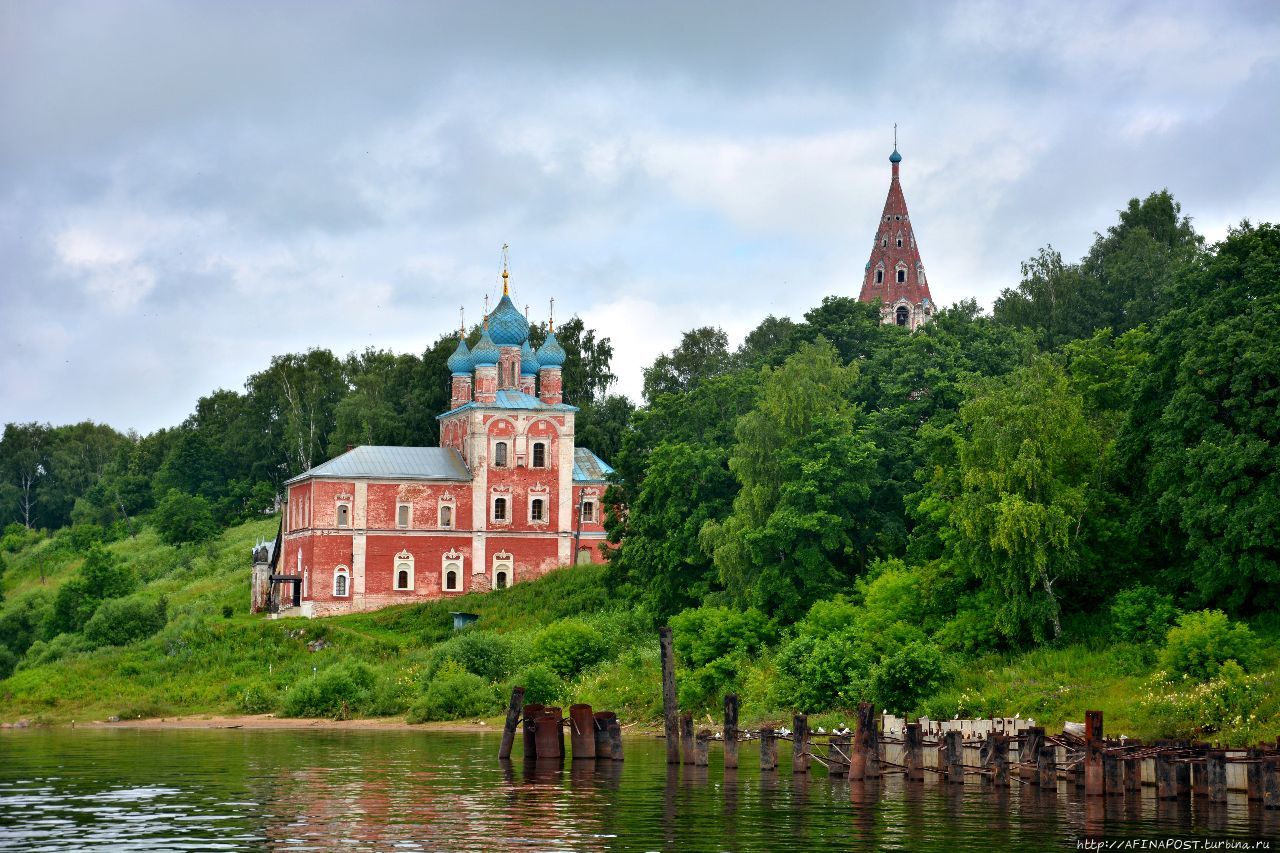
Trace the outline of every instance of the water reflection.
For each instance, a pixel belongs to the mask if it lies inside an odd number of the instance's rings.
[[[129,850],[470,850],[543,849],[600,850],[868,850],[1059,849],[1083,833],[1113,838],[1198,833],[1220,838],[1274,837],[1280,813],[1249,805],[1235,792],[1225,805],[1201,797],[1158,802],[1150,790],[1118,797],[1087,798],[1070,783],[1050,791],[1016,781],[1007,790],[977,783],[907,782],[900,773],[861,782],[829,777],[816,765],[811,774],[794,774],[785,754],[778,770],[762,774],[749,752],[741,769],[724,771],[715,752],[710,767],[666,765],[661,740],[629,739],[626,761],[520,761],[497,762],[495,737],[417,732],[78,731],[13,732],[0,735],[0,846],[15,849],[78,850],[88,847]]]

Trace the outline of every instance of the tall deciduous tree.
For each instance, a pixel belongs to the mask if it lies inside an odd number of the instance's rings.
[[[732,366],[727,337],[722,329],[711,327],[700,327],[683,333],[681,343],[669,353],[662,354],[644,372],[643,394],[647,401],[654,402],[660,395],[691,391],[704,381],[727,372]]]
[[[8,423],[0,440],[0,462],[12,509],[16,516],[27,528],[31,528],[36,515],[37,487],[40,479],[48,473],[49,439],[51,429],[50,425],[31,422],[26,424]]]

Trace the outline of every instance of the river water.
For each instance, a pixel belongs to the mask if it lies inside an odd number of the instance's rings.
[[[122,730],[17,730],[0,733],[0,848],[7,850],[521,850],[889,850],[922,851],[1075,849],[1084,834],[1109,838],[1257,839],[1277,836],[1280,813],[1251,807],[1235,793],[1225,807],[1200,802],[1160,804],[1148,789],[1140,800],[1087,801],[1065,785],[1050,795],[1019,786],[998,793],[980,785],[905,784],[899,776],[857,786],[816,773],[794,777],[784,751],[778,772],[761,774],[744,744],[742,770],[725,772],[713,752],[711,768],[667,767],[662,741],[641,735],[627,740],[625,762],[570,761],[546,767],[496,761],[498,739],[492,735],[402,731]]]

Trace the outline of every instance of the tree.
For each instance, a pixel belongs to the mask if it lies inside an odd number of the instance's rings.
[[[152,514],[152,521],[164,542],[171,545],[203,542],[217,535],[218,529],[208,502],[201,496],[182,493],[175,489],[170,491],[160,500]]]
[[[103,601],[124,596],[134,591],[138,585],[138,579],[135,573],[116,556],[99,545],[91,547],[83,564],[76,574],[59,588],[55,597],[51,620],[52,634],[79,631],[89,620]]]
[[[273,435],[272,445],[281,453],[285,471],[290,474],[301,473],[322,461],[335,420],[334,411],[339,402],[349,391],[342,363],[329,350],[313,349],[301,354],[291,354],[273,357],[270,368],[250,377],[246,385],[251,397],[257,398],[265,407],[265,425]]]
[[[1160,545],[1151,558],[1200,606],[1220,606],[1230,611],[1267,610],[1280,604],[1280,491],[1280,417],[1280,226],[1266,224],[1255,227],[1246,222],[1183,272],[1171,296],[1175,307],[1154,326],[1149,340],[1150,358],[1136,385],[1130,412],[1119,441],[1124,464],[1123,480],[1134,484],[1135,513],[1132,537]]]
[[[932,499],[946,505],[947,516],[942,536],[949,558],[969,567],[998,597],[997,626],[1007,638],[1017,638],[1029,633],[1036,641],[1044,638],[1047,625],[1054,640],[1061,635],[1059,583],[1081,577],[1092,565],[1084,524],[1097,504],[1097,482],[1104,442],[1086,418],[1082,399],[1070,390],[1063,370],[1045,358],[1004,378],[978,382],[973,395],[960,409],[959,428],[949,430],[955,445],[955,466],[932,481]]]
[[[663,394],[686,392],[693,390],[703,381],[727,372],[731,366],[727,335],[720,328],[701,327],[683,333],[680,345],[670,352],[660,355],[650,367],[644,369],[643,395],[651,403]]]
[[[1020,328],[1028,328],[1037,332],[1039,345],[1046,350],[1051,350],[1068,340],[1089,334],[1094,327],[1085,317],[1087,301],[1082,294],[1083,287],[1079,265],[1064,263],[1061,254],[1050,245],[1041,249],[1037,256],[1021,263],[1022,279],[1016,290],[1004,289],[994,304],[994,316],[1000,322]]]
[[[193,429],[180,430],[164,462],[155,476],[154,485],[157,495],[163,495],[175,490],[191,495],[201,495],[207,498],[218,499],[225,491],[227,466],[225,458],[204,433]]]
[[[0,460],[6,485],[12,487],[12,501],[15,505],[16,516],[27,528],[31,528],[36,513],[37,487],[40,480],[48,472],[48,440],[51,429],[49,425],[32,422],[24,424],[8,423],[0,440]]]
[[[623,439],[636,408],[629,399],[620,395],[607,395],[597,402],[582,405],[575,419],[575,441],[578,446],[589,448],[607,462],[615,459],[621,448]]]
[[[721,581],[733,598],[782,619],[792,620],[802,615],[812,602],[832,594],[850,582],[866,561],[866,546],[873,534],[868,517],[877,450],[867,436],[866,418],[851,399],[859,368],[842,365],[836,349],[827,341],[803,346],[778,369],[764,368],[760,374],[761,396],[754,409],[739,420],[729,467],[741,485],[730,516],[721,524],[710,522],[703,529],[702,542],[711,552]]]

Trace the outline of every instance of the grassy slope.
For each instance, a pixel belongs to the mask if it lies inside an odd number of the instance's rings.
[[[161,544],[150,530],[109,547],[136,568],[150,592],[169,596],[171,622],[159,635],[133,645],[72,653],[60,659],[22,669],[0,684],[0,719],[35,718],[53,722],[120,717],[241,713],[246,691],[257,687],[276,697],[318,669],[351,659],[367,663],[410,695],[418,690],[430,648],[451,635],[451,610],[479,613],[481,626],[527,643],[539,627],[562,617],[617,611],[602,586],[603,567],[576,567],[502,591],[321,620],[272,620],[248,614],[249,549],[257,539],[273,536],[277,522],[271,518],[232,528],[206,547],[177,549]],[[1024,715],[1056,728],[1064,719],[1081,720],[1086,707],[1104,710],[1109,731],[1143,737],[1167,734],[1139,705],[1153,668],[1149,660],[1135,660],[1135,649],[1099,639],[1012,655],[992,655],[963,663],[951,684],[925,704],[936,715]],[[619,710],[627,719],[656,719],[660,711],[660,680],[656,638],[641,632],[616,636],[613,659],[588,671],[567,687],[565,698]],[[79,567],[79,559],[54,555],[49,540],[11,557],[5,579],[8,608],[35,590],[52,591]],[[788,711],[771,703],[772,664],[765,654],[743,678],[743,720],[785,719]],[[1280,735],[1280,691],[1273,691],[1257,721],[1238,736],[1251,738]],[[1280,662],[1280,631],[1265,631],[1266,665],[1273,675]],[[817,715],[814,725],[827,725],[847,718],[839,712]],[[306,644],[322,637],[331,647],[312,653]],[[45,581],[39,580],[43,556]]]

